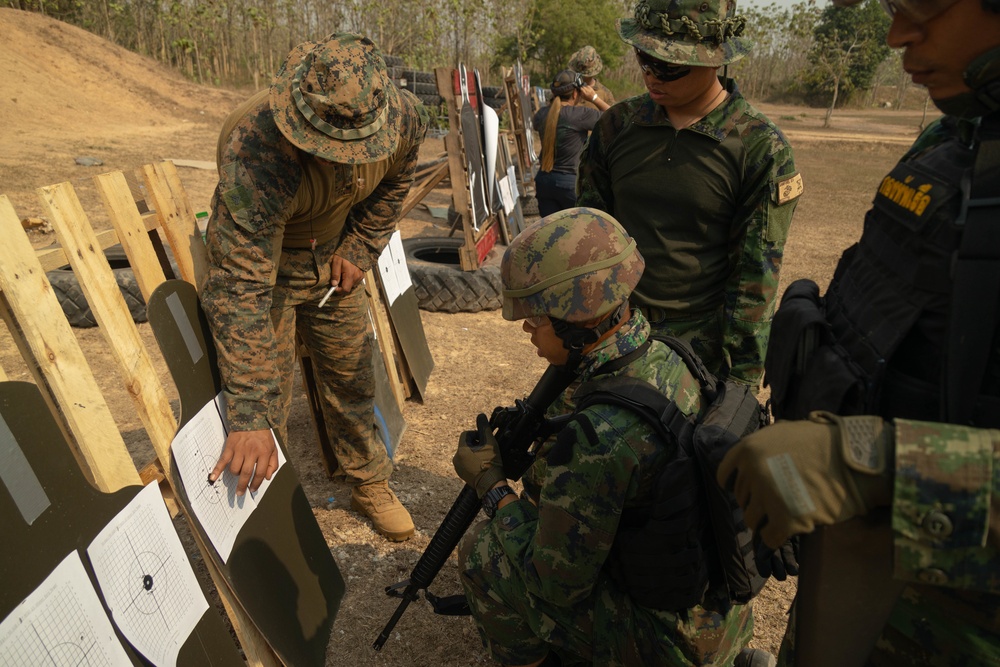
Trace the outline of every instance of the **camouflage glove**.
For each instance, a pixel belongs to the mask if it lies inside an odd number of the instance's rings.
[[[887,462],[894,450],[893,433],[878,416],[843,417],[818,411],[810,414],[809,420],[780,422],[756,432],[738,442],[725,456],[718,469],[717,481],[731,490],[745,512],[745,521],[770,548],[777,549],[793,535],[811,532],[817,526],[838,523],[891,502],[892,477],[887,471]]]
[[[496,483],[506,480],[498,444],[485,414],[477,415],[477,430],[463,432],[460,436],[457,450],[453,460],[454,467],[459,476],[471,487],[476,490],[478,497],[482,498]]]

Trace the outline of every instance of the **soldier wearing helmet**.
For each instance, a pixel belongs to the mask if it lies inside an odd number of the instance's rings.
[[[206,236],[209,264],[208,275],[200,296],[216,343],[230,429],[222,456],[209,478],[214,480],[226,470],[239,477],[238,492],[253,491],[277,468],[277,452],[272,429],[284,440],[293,387],[297,336],[311,352],[324,417],[337,460],[325,462],[331,475],[338,470],[352,487],[352,507],[371,519],[376,530],[390,540],[405,540],[415,531],[411,518],[387,484],[393,466],[384,446],[374,438],[374,372],[365,293],[358,286],[389,240],[410,186],[428,121],[416,96],[397,90],[388,77],[381,54],[370,38],[336,33],[324,40],[296,45],[272,80],[271,86],[248,99],[228,117],[220,134],[217,155],[219,177]],[[325,304],[320,302],[331,287],[336,288]]]
[[[576,205],[597,208],[612,213],[636,240],[647,259],[648,268],[633,294],[632,303],[643,311],[655,330],[687,340],[713,373],[757,388],[760,384],[785,242],[802,183],[794,164],[791,147],[780,131],[742,96],[734,82],[717,71],[748,54],[752,45],[742,36],[746,18],[737,14],[735,0],[638,0],[632,17],[617,22],[620,38],[633,47],[648,93],[619,102],[602,115],[581,158]]]
[[[748,522],[774,548],[794,534],[803,534],[802,575],[780,657],[783,664],[848,667],[856,665],[999,665],[1000,661],[1000,318],[1000,4],[997,0],[886,0],[883,5],[892,17],[887,44],[903,49],[902,64],[946,115],[930,125],[879,184],[859,242],[845,251],[824,295],[813,281],[796,281],[788,287],[774,321],[767,366],[774,415],[782,420],[737,443],[721,464],[718,481],[733,488]]]
[[[616,103],[612,92],[596,78],[603,68],[602,60],[594,47],[588,45],[583,47],[571,56],[568,65],[568,69],[575,72],[581,76],[583,83],[593,89],[593,94],[597,98],[587,97],[580,104],[604,111],[596,102],[601,99],[608,107]]]
[[[489,518],[471,527],[458,548],[462,584],[484,644],[494,659],[504,665],[575,664],[612,665],[732,665],[752,635],[752,619],[746,606],[737,606],[722,614],[697,606],[680,609],[657,609],[638,604],[620,575],[623,558],[620,533],[649,511],[661,473],[684,462],[675,441],[668,442],[634,413],[622,407],[596,404],[575,412],[555,438],[544,443],[530,472],[535,483],[520,498],[508,487],[486,415],[478,416],[479,430],[463,433],[454,461],[457,474],[479,493]],[[552,364],[578,369],[580,382],[637,378],[675,399],[682,414],[697,415],[703,408],[699,383],[671,347],[650,338],[650,327],[641,312],[630,310],[628,300],[643,271],[644,261],[634,241],[610,215],[594,209],[575,208],[558,212],[528,227],[513,240],[502,258],[503,318],[521,321],[538,353]],[[700,526],[702,508],[693,499],[685,518]],[[667,564],[656,575],[669,576]]]

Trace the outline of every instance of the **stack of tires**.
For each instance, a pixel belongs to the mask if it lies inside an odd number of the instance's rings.
[[[426,105],[435,107],[445,103],[438,91],[434,72],[426,72],[407,67],[403,59],[399,56],[385,55],[384,59],[386,63],[389,75],[397,87],[408,90],[413,93]],[[483,86],[483,92],[484,102],[495,109],[500,109],[504,103],[503,87]]]

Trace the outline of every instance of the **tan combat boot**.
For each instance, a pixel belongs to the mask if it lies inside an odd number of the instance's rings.
[[[403,541],[409,538],[414,532],[414,525],[408,512],[385,481],[356,486],[352,489],[351,500],[352,509],[366,516],[371,520],[376,531],[391,541]]]

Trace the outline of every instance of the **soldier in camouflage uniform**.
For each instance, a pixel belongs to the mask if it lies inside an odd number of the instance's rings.
[[[752,47],[741,36],[746,18],[735,15],[735,0],[639,0],[634,18],[618,20],[620,38],[634,47],[648,93],[621,101],[602,115],[580,160],[577,205],[598,208],[613,214],[638,242],[649,264],[632,297],[633,304],[643,310],[654,329],[687,340],[712,372],[755,387],[760,383],[785,242],[802,183],[794,165],[791,148],[779,130],[741,95],[733,80],[717,77],[717,69],[744,57]]]
[[[571,56],[567,67],[581,76],[585,85],[590,87],[598,98],[609,106],[615,103],[614,95],[607,87],[598,81],[596,77],[603,69],[603,62],[594,47],[588,45],[583,47]],[[604,110],[588,95],[580,104],[600,111]]]
[[[427,123],[418,99],[394,88],[375,43],[358,35],[334,34],[324,41],[302,43],[293,49],[268,88],[247,99],[225,122],[218,145],[219,182],[206,235],[210,269],[200,297],[216,342],[231,431],[212,478],[227,468],[239,477],[239,492],[255,488],[276,469],[277,455],[270,428],[284,439],[293,387],[297,335],[302,339],[314,364],[323,413],[340,470],[352,485],[352,507],[372,519],[375,529],[390,540],[405,540],[414,530],[411,518],[387,484],[393,464],[374,436],[374,381],[372,341],[362,280],[390,238],[410,186]],[[330,287],[337,287],[323,308],[319,304]]]
[[[862,560],[862,568],[889,571],[897,586],[869,603],[892,612],[871,621],[874,646],[860,646],[861,662],[878,667],[893,665],[948,667],[1000,665],[1000,336],[997,223],[1000,215],[1000,8],[998,0],[895,0],[886,6],[893,16],[887,43],[904,51],[902,63],[946,115],[932,124],[879,185],[860,241],[845,252],[824,297],[810,280],[789,285],[776,316],[766,368],[776,415],[786,419],[738,443],[720,465],[718,482],[732,484],[748,521],[771,547],[782,544],[789,536],[838,523],[834,533],[881,530],[887,547]],[[809,648],[794,637],[822,607],[797,600],[779,659],[787,665]],[[815,562],[803,555],[802,569],[852,558],[850,551],[819,552]],[[857,596],[848,579],[834,589]]]
[[[636,412],[600,403],[577,413],[553,439],[543,444],[532,472],[542,482],[537,494],[517,496],[507,484],[486,415],[478,415],[479,430],[463,433],[454,461],[457,473],[483,498],[488,519],[473,526],[458,547],[461,579],[483,642],[493,658],[505,665],[545,664],[618,666],[731,665],[752,635],[753,620],[748,606],[736,606],[723,615],[698,607],[668,611],[639,606],[611,573],[617,558],[615,544],[622,517],[648,511],[658,476],[676,457],[677,443],[664,441]],[[645,265],[633,241],[611,216],[597,210],[576,208],[558,212],[530,226],[515,238],[502,258],[503,317],[521,321],[539,355],[552,364],[578,369],[581,381],[627,377],[642,379],[675,399],[684,415],[698,414],[704,407],[698,382],[675,352],[661,342],[649,340],[650,328],[642,313],[629,309],[628,298]]]

